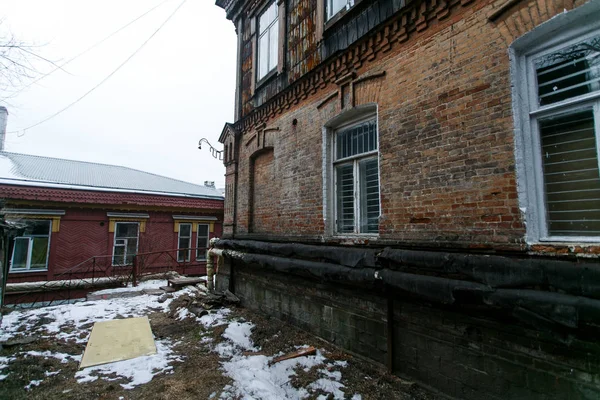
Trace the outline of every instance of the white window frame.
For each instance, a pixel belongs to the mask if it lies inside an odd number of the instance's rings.
[[[513,111],[515,123],[515,150],[519,204],[526,223],[526,242],[530,244],[553,242],[600,243],[600,236],[553,236],[548,233],[541,145],[538,122],[542,118],[594,107],[596,142],[598,149],[598,157],[600,162],[600,92],[595,92],[543,106],[537,106],[537,82],[534,64],[534,60],[542,56],[570,46],[592,36],[600,35],[600,6],[597,1],[580,6],[571,12],[561,14],[515,41],[509,49],[511,61],[511,75],[513,91]]]
[[[334,0],[325,0],[326,4],[325,8],[326,10],[326,20],[328,21],[338,14],[340,12],[343,10],[348,10],[355,5],[355,0],[346,0],[346,4],[340,8],[334,11],[333,8],[333,4]]]
[[[139,222],[131,221],[116,221],[115,224],[113,238],[113,248],[111,260],[111,266],[126,266],[132,264],[127,264],[127,241],[133,237],[120,238],[119,240],[126,240],[124,245],[116,245],[117,238],[118,226],[120,224],[137,224],[136,248],[135,253],[137,255],[139,248],[139,244],[140,224]],[[116,247],[125,247],[124,258],[123,257],[124,263],[122,264],[114,264],[115,251]]]
[[[197,226],[197,239],[196,243],[197,247],[196,252],[196,261],[206,261],[206,250],[209,246],[210,236],[210,224],[202,223],[198,223]],[[206,236],[200,236],[200,231],[199,227],[201,226],[206,226],[206,232],[207,232]],[[200,246],[200,238],[202,237],[206,237],[206,241],[204,245],[205,246]],[[205,250],[201,252],[199,248],[206,248]]]
[[[257,32],[256,40],[257,56],[256,65],[257,69],[256,74],[256,80],[259,82],[270,74],[275,69],[278,67],[279,57],[279,48],[280,30],[279,25],[280,21],[279,8],[276,1],[274,1],[267,5],[258,16],[256,20]],[[261,53],[264,49],[261,48],[261,38],[267,34],[267,71],[261,76]],[[264,31],[261,31],[260,20],[263,15],[271,9],[272,6],[277,12],[277,16],[269,24]],[[271,59],[271,35],[275,35],[275,44],[277,57],[275,61],[274,65],[270,65]]]
[[[180,262],[189,262],[191,259],[191,252],[193,233],[193,224],[191,223],[179,223],[178,235],[177,254],[177,261]],[[180,241],[182,237],[181,233],[181,227],[183,226],[189,226],[189,233],[190,231],[189,237],[185,236],[183,236],[183,238],[188,238],[189,240],[189,245],[187,253],[187,255],[184,259],[180,258],[180,256],[182,248],[180,248]]]
[[[33,239],[37,237],[46,237],[46,235],[27,235],[16,237],[14,238],[10,264],[9,273],[20,273],[43,272],[48,271],[48,266],[50,255],[50,247],[52,232],[52,220],[34,220],[37,221],[49,221],[48,240],[48,244],[46,252],[46,262],[44,268],[31,268],[31,262],[33,247]],[[14,252],[16,245],[16,241],[19,239],[28,239],[28,250],[27,255],[26,268],[20,269],[13,269],[14,261]]]
[[[361,220],[360,201],[358,193],[360,180],[356,170],[359,161],[376,157],[378,170],[379,220],[382,214],[381,205],[381,185],[379,141],[379,120],[376,104],[367,104],[350,110],[334,118],[326,123],[323,128],[323,216],[326,228],[325,235],[340,238],[353,238],[360,237],[375,238],[379,237],[379,232],[375,233],[360,232]],[[336,160],[335,149],[336,132],[374,119],[377,125],[376,135],[377,149],[372,151],[345,158],[341,160]],[[355,164],[354,169],[354,224],[355,228],[353,233],[342,233],[337,231],[337,187],[335,166],[346,163],[351,161]]]

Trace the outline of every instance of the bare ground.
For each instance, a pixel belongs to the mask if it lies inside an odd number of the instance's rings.
[[[178,399],[207,399],[212,395],[218,399],[226,386],[232,384],[232,380],[221,372],[219,355],[210,348],[223,340],[224,325],[207,329],[193,319],[175,320],[173,313],[156,312],[149,315],[151,326],[157,339],[165,338],[178,342],[174,348],[175,352],[185,356],[185,362],[173,364],[172,374],[158,374],[152,381],[129,390],[123,389],[119,383],[126,383],[122,377],[105,377],[89,383],[78,383],[74,376],[79,362],[71,361],[63,364],[58,359],[38,357],[25,357],[18,355],[31,350],[58,352],[72,354],[82,354],[85,345],[67,341],[44,338],[28,344],[6,347],[0,351],[0,357],[17,357],[0,374],[9,374],[8,378],[0,381],[0,399]],[[230,318],[251,321],[255,326],[252,332],[252,338],[256,346],[260,346],[260,353],[268,356],[294,351],[300,345],[309,345],[319,348],[328,359],[346,361],[347,367],[333,367],[331,371],[338,369],[342,372],[342,382],[349,399],[356,393],[361,394],[362,399],[401,399],[430,400],[438,397],[417,386],[387,373],[384,369],[364,360],[350,355],[316,337],[278,320],[262,316],[242,308],[233,308]],[[290,382],[295,388],[305,387],[318,378],[318,368],[314,367],[307,371],[298,369]],[[171,311],[185,304],[187,299],[176,299],[171,306]],[[24,388],[34,380],[43,380],[39,386]],[[202,337],[209,337],[214,340],[209,344],[201,343]],[[320,393],[312,393],[310,399],[316,399]],[[47,378],[46,373],[58,372]]]

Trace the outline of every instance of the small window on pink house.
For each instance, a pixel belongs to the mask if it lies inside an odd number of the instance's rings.
[[[52,223],[50,220],[27,221],[27,226],[23,232],[22,236],[15,238],[11,257],[10,272],[23,272],[47,270],[50,241],[50,235]]]
[[[180,223],[179,226],[178,249],[178,254],[177,258],[178,262],[186,262],[190,261],[191,251],[192,229],[192,223]]]
[[[196,261],[206,261],[206,252],[208,247],[209,241],[209,224],[198,224],[197,246],[196,257]]]

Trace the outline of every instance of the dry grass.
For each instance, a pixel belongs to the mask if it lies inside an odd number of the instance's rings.
[[[119,376],[113,381],[101,378],[93,382],[79,384],[74,377],[78,366],[76,361],[62,364],[59,360],[20,356],[0,373],[9,373],[9,377],[0,382],[0,399],[120,399],[208,399],[214,392],[217,399],[225,387],[232,383],[230,378],[222,374],[218,355],[209,348],[221,340],[225,326],[206,329],[193,320],[176,321],[171,313],[154,313],[149,315],[152,329],[157,339],[169,339],[179,343],[173,347],[176,353],[186,357],[183,363],[173,363],[173,374],[159,374],[150,382],[130,390],[123,389],[119,384],[125,382]],[[275,319],[266,318],[241,308],[232,310],[232,318],[251,321],[255,324],[252,335],[255,345],[261,347],[261,354],[272,355],[294,351],[298,345],[311,345],[320,349],[329,360],[347,361],[347,366],[331,368],[342,372],[342,381],[348,394],[360,393],[363,400],[378,399],[412,399],[425,400],[434,399],[434,396],[413,385],[408,385],[372,364],[351,356],[315,337]],[[71,354],[82,354],[85,345],[57,340],[41,339],[33,343],[1,349],[0,356],[14,356],[30,350],[59,352]],[[290,382],[295,387],[305,387],[318,378],[318,367],[305,371],[299,370]],[[43,379],[41,385],[27,390],[23,388],[33,380]],[[202,337],[213,337],[212,345],[201,344]],[[172,310],[187,303],[187,298],[172,304]],[[46,371],[59,372],[49,378],[45,376]],[[316,398],[319,393],[312,394],[310,398]]]

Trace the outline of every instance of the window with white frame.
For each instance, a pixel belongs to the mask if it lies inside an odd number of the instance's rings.
[[[197,235],[197,242],[196,261],[206,261],[206,252],[209,245],[209,224],[198,224]]]
[[[192,223],[179,223],[178,246],[178,253],[177,258],[178,262],[185,262],[190,261],[191,254],[192,232]]]
[[[327,20],[328,20],[335,16],[339,12],[344,9],[348,9],[354,5],[354,0],[326,0],[326,6]]]
[[[519,178],[527,196],[528,235],[530,240],[575,241],[600,241],[600,172],[599,168],[600,134],[600,28],[593,31],[564,38],[543,44],[532,52],[523,54],[518,59],[517,72],[528,86],[521,90],[528,106],[521,109],[522,134],[520,139],[524,148],[524,164]],[[553,37],[546,36],[548,42]]]
[[[257,79],[259,80],[265,77],[271,71],[277,67],[278,59],[278,42],[279,34],[278,9],[277,2],[273,2],[258,18],[258,70]]]
[[[136,255],[138,250],[139,234],[139,222],[115,222],[115,228],[114,241],[112,261],[112,265],[116,266],[123,265],[132,265],[133,259]]]
[[[10,272],[25,272],[32,271],[47,270],[52,220],[30,220],[26,222],[26,227],[22,235],[14,239],[10,268]]]
[[[377,120],[373,118],[339,128],[333,132],[333,171],[335,234],[377,234],[379,226],[380,203],[379,198],[378,152]]]

